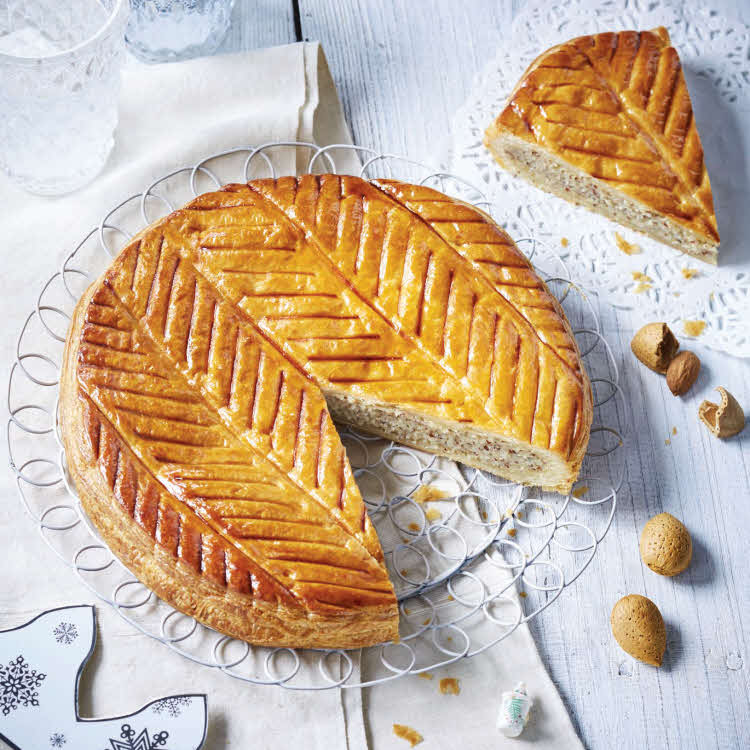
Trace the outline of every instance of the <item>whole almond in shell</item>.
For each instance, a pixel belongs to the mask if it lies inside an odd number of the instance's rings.
[[[641,534],[639,547],[642,560],[652,571],[665,576],[674,576],[684,571],[689,565],[692,555],[692,540],[687,528],[676,518],[668,513],[664,512],[653,517],[646,523]]]
[[[666,646],[666,630],[663,618],[657,606],[648,598],[632,593],[620,599],[613,608],[610,620],[613,635],[622,649],[638,660],[654,666],[661,666]]]
[[[634,355],[645,365],[651,369],[662,374],[666,372],[679,347],[679,343],[665,322],[656,322],[645,325],[637,331],[631,342],[631,349]]]
[[[679,353],[673,358],[668,367],[666,373],[666,380],[669,388],[673,395],[679,396],[683,395],[690,389],[697,379],[701,365],[699,358],[691,351],[686,350]]]

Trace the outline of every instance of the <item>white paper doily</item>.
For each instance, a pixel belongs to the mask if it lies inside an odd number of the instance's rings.
[[[686,337],[683,320],[702,320],[707,324],[698,340],[709,347],[750,358],[750,250],[747,246],[750,224],[747,196],[750,192],[750,130],[745,123],[750,116],[750,34],[747,24],[704,8],[685,11],[680,5],[646,0],[610,2],[594,7],[586,0],[561,0],[523,8],[513,22],[512,36],[476,80],[469,98],[453,119],[451,172],[481,186],[493,203],[515,214],[557,249],[578,282],[616,306],[636,309],[640,320],[666,320],[680,338]],[[482,143],[483,132],[501,110],[507,97],[530,62],[543,50],[576,36],[612,30],[648,29],[664,24],[681,56],[710,173],[721,237],[720,264],[717,269],[542,191],[500,169]],[[627,255],[617,247],[615,232],[641,248],[641,254]],[[698,273],[686,280],[683,270],[693,269]]]

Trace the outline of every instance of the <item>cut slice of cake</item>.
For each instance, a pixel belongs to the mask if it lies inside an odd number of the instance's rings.
[[[680,60],[664,27],[648,31],[611,32],[577,38],[545,51],[529,66],[496,121],[486,130],[485,143],[501,166],[543,189],[598,213],[709,263],[717,264],[719,238],[711,188],[690,98]]]

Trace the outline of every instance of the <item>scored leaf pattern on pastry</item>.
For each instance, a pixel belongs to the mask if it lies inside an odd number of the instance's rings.
[[[510,302],[532,325],[539,338],[554,349],[555,353],[569,365],[580,378],[581,372],[580,356],[571,329],[557,300],[546,288],[526,258],[507,234],[495,224],[487,221],[484,214],[472,206],[454,201],[446,201],[444,195],[430,188],[388,180],[377,180],[375,184],[425,221],[458,253],[472,262],[502,296]]]
[[[211,580],[244,593],[303,603],[310,608],[392,605],[394,601],[381,550],[322,394],[380,402],[500,433],[551,450],[575,464],[585,451],[591,396],[573,337],[554,299],[509,238],[476,210],[434,194],[394,183],[375,185],[360,179],[327,175],[260,181],[205,195],[145,231],[120,254],[96,289],[88,306],[78,348],[77,372],[92,457],[122,508],[165,550]]]
[[[389,603],[393,594],[386,572],[375,557],[355,537],[368,542],[369,520],[355,486],[346,503],[358,512],[356,533],[345,528],[346,515],[324,505],[322,492],[314,496],[315,479],[303,486],[254,447],[252,424],[241,436],[228,416],[231,405],[214,412],[203,399],[207,389],[196,388],[194,382],[207,379],[212,355],[206,339],[215,324],[198,309],[192,318],[190,336],[180,344],[192,366],[189,378],[135,324],[134,312],[142,313],[146,330],[167,330],[169,354],[175,352],[177,334],[168,332],[170,322],[158,318],[159,281],[155,280],[144,307],[137,292],[126,295],[133,307],[128,309],[113,291],[127,278],[136,290],[141,283],[130,273],[136,246],[122,255],[88,306],[79,349],[78,376],[85,402],[97,405],[85,411],[91,450],[119,502],[146,532],[180,559],[201,569],[213,582],[222,583],[204,550],[217,548],[226,556],[225,583],[248,594],[248,575],[262,569],[267,590],[274,580],[296,599],[321,606]],[[303,472],[308,462],[304,451],[315,452],[320,487],[331,488],[327,474],[333,473],[337,482],[348,479],[349,473],[328,467],[324,420],[317,416],[318,441],[311,433],[301,437],[296,464]],[[267,439],[268,409],[281,410],[272,398],[261,407],[244,409],[245,415]],[[246,377],[242,370],[249,345],[245,338],[238,336],[238,377]],[[314,386],[306,381],[313,403],[321,401]],[[140,245],[140,263],[147,263],[148,248]],[[286,368],[288,380],[305,379]],[[227,543],[243,554],[244,561],[227,547]],[[199,298],[205,293],[201,281],[196,289]]]
[[[368,182],[355,177],[310,176],[255,181],[248,186],[232,186],[234,196],[256,193],[266,202],[272,202],[295,227],[303,231],[302,240],[313,249],[318,264],[323,263],[352,293],[352,297],[393,330],[414,360],[409,372],[429,372],[428,381],[449,382],[467,421],[570,457],[582,455],[588,427],[583,421],[591,396],[582,378],[578,352],[572,336],[566,335],[562,344],[547,343],[511,300],[502,295],[484,275],[476,273],[427,221]],[[506,273],[514,275],[505,285],[514,285],[543,304],[548,293],[529,265],[511,268],[521,254],[516,251]],[[371,355],[391,356],[391,349],[383,342],[368,346]],[[576,366],[570,367],[561,351],[574,351]],[[474,217],[475,230],[486,225],[486,219]],[[420,393],[418,384],[410,390]]]
[[[499,127],[550,150],[582,170],[684,224],[717,243],[719,239],[708,173],[681,62],[664,28],[652,31],[605,33],[577,38],[544,52],[528,69],[497,121]]]

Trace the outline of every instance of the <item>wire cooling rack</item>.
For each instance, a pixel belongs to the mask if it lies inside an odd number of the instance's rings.
[[[309,143],[281,142],[229,150],[165,175],[114,207],[64,258],[59,270],[45,282],[19,334],[9,382],[7,434],[11,465],[25,509],[37,523],[42,538],[87,587],[135,627],[189,659],[245,681],[301,689],[366,686],[433,669],[479,653],[496,644],[551,605],[585,571],[610,526],[625,473],[627,417],[616,361],[603,335],[591,301],[570,279],[565,263],[515,216],[496,217],[530,258],[566,311],[585,361],[594,393],[594,425],[579,480],[568,497],[526,487],[341,426],[341,434],[358,484],[379,535],[400,606],[400,640],[361,651],[261,648],[221,635],[168,606],[133,577],[110,552],[88,520],[68,479],[56,418],[59,369],[67,325],[77,299],[134,233],[197,195],[227,183],[278,175],[281,168],[307,163],[309,172],[337,172],[336,157],[358,155],[363,178],[388,177],[428,185],[493,212],[483,193],[461,179],[408,159],[360,147],[337,145],[321,148]]]

